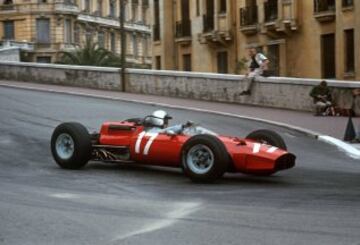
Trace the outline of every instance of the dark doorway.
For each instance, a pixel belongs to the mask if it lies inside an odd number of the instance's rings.
[[[267,55],[270,62],[269,65],[268,75],[273,76],[279,76],[280,71],[279,73],[280,55],[280,51],[278,43],[273,45],[269,45],[268,48],[268,53]]]
[[[218,52],[217,57],[217,63],[218,73],[228,73],[228,53],[225,51],[221,52]]]
[[[191,71],[192,69],[191,54],[184,54],[183,57],[183,70],[186,71]]]

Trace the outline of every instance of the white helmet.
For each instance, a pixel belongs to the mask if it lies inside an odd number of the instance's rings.
[[[166,111],[161,110],[157,110],[152,113],[151,117],[148,118],[148,123],[152,125],[150,126],[160,127],[164,127],[165,124],[167,124],[167,120],[169,120],[171,118]]]

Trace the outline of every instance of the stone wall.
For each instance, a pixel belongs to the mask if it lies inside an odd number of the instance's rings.
[[[16,62],[20,61],[20,49],[15,47],[11,47],[13,48],[6,48],[0,49],[0,61],[9,61]]]
[[[160,71],[150,70],[128,69],[126,86],[127,92],[186,98],[261,106],[307,111],[312,111],[312,101],[308,94],[313,86],[318,84],[321,80],[311,79],[292,78],[278,77],[262,78],[256,81],[253,88],[253,92],[251,96],[239,96],[239,92],[243,90],[247,83],[243,76],[206,73],[194,73],[174,71]],[[120,91],[122,87],[120,79],[120,69],[114,68],[85,67],[47,64],[10,62],[0,62],[0,79],[19,81],[43,83],[85,87]],[[360,115],[360,99],[358,95],[354,100],[351,89],[360,88],[360,82],[338,81],[329,80],[328,83],[333,89],[333,95],[339,106],[343,108],[354,108],[357,114]]]

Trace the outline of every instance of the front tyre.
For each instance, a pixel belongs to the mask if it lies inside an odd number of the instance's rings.
[[[66,169],[79,169],[85,166],[91,157],[92,146],[91,141],[91,136],[87,130],[82,124],[76,123],[71,122],[69,123],[63,123],[56,127],[52,135],[51,140],[51,151],[54,159],[59,166]]]
[[[184,145],[182,149],[182,167],[186,176],[188,176],[193,182],[209,183],[213,182],[222,176],[226,171],[228,167],[230,160],[228,155],[227,150],[223,143],[216,137],[211,135],[196,135],[189,139]]]
[[[247,137],[246,135],[246,139],[250,139],[256,141],[260,143],[266,144],[277,147],[281,149],[286,151],[287,149],[286,143],[280,135],[274,131],[270,130],[263,129],[255,131],[251,132]]]

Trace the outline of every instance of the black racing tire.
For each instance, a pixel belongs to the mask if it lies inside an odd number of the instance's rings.
[[[56,162],[61,168],[68,169],[79,169],[85,166],[91,158],[92,148],[91,140],[91,136],[86,128],[81,124],[74,122],[69,122],[67,123],[63,123],[56,127],[52,135],[51,140],[51,150],[53,157]],[[63,151],[64,147],[59,146],[62,138],[66,137],[65,138],[65,142],[68,142],[72,140],[72,147],[69,151]]]
[[[211,183],[222,177],[227,170],[230,162],[230,158],[226,148],[221,140],[215,136],[209,135],[197,135],[192,137],[186,141],[182,148],[181,155],[182,168],[186,176],[190,178],[193,182],[200,183]],[[208,150],[211,157],[208,159],[212,159],[210,166],[208,168],[201,170],[205,172],[196,171],[193,161],[189,158],[196,147],[200,149],[205,149],[205,154]]]
[[[250,139],[256,141],[260,142],[258,143],[263,143],[274,146],[286,151],[287,149],[286,143],[280,135],[274,131],[270,130],[262,129],[261,130],[257,130],[252,132],[248,135],[247,134],[246,139]]]

